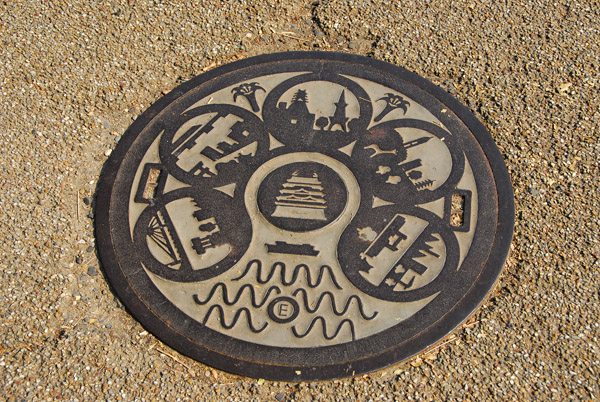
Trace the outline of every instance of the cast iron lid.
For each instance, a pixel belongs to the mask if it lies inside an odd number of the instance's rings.
[[[97,191],[96,231],[101,262],[110,282],[127,308],[147,329],[176,350],[213,367],[242,375],[278,380],[300,381],[353,376],[401,361],[437,342],[469,316],[485,298],[501,271],[512,238],[514,205],[510,180],[501,155],[485,128],[467,109],[440,88],[413,73],[384,62],[348,54],[312,52],[291,52],[254,57],[220,67],[181,85],[144,112],[127,131],[106,164]]]

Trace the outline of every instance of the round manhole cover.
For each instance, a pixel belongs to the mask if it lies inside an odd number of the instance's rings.
[[[397,66],[358,56],[331,53],[297,52],[256,57],[226,65],[183,84],[147,110],[128,130],[107,162],[98,188],[96,228],[101,259],[110,281],[129,310],[156,336],[182,353],[217,368],[248,376],[282,380],[327,379],[354,375],[393,364],[432,345],[461,323],[483,300],[498,277],[509,248],[513,227],[513,196],[507,170],[493,140],[476,118],[452,97],[424,79]]]

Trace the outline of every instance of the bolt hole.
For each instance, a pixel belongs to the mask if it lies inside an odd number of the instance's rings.
[[[143,193],[142,197],[147,200],[153,200],[156,196],[156,191],[161,170],[156,168],[151,168],[149,172],[147,181]]]
[[[453,194],[452,196],[450,224],[454,227],[460,227],[464,225],[464,216],[465,196],[460,194]]]

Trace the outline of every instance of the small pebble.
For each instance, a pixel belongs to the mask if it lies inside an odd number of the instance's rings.
[[[96,276],[98,272],[96,267],[94,266],[89,266],[87,270],[88,275],[91,276]]]

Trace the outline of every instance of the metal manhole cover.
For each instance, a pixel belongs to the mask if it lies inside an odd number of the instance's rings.
[[[256,57],[226,65],[183,84],[147,110],[128,130],[107,162],[97,194],[96,229],[101,260],[112,285],[131,312],[156,336],[182,353],[217,368],[247,376],[296,381],[351,376],[398,362],[434,344],[462,322],[482,301],[497,279],[509,248],[513,227],[513,196],[507,170],[493,140],[476,118],[448,94],[421,77],[395,66],[359,56],[332,53],[296,52]]]

